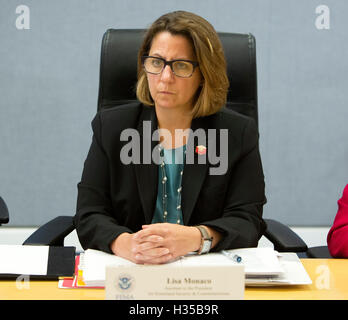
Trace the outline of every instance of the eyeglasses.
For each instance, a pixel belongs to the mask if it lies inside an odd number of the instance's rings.
[[[176,76],[186,78],[191,77],[195,69],[198,65],[198,62],[187,60],[174,60],[168,61],[164,59],[159,57],[149,56],[142,56],[142,61],[144,68],[147,73],[156,74],[160,74],[166,66],[169,65],[172,71]]]

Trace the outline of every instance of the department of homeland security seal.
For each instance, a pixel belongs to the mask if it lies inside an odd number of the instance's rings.
[[[126,291],[130,291],[134,286],[134,278],[131,276],[127,274],[120,274],[118,277],[118,281],[116,285],[116,286],[119,290],[123,292]]]

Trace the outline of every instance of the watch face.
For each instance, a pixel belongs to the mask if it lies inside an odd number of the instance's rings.
[[[212,240],[204,240],[202,251],[204,253],[209,252],[211,247],[212,242],[210,241]]]

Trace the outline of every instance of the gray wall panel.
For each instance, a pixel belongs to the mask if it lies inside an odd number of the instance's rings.
[[[266,179],[268,203],[265,207],[265,217],[274,218],[291,225],[312,226],[331,225],[337,209],[337,201],[348,180],[348,112],[347,81],[348,59],[347,24],[348,2],[343,0],[327,0],[324,4],[330,8],[330,30],[318,30],[315,25],[316,8],[322,2],[311,0],[224,0],[208,1],[110,0],[14,1],[0,0],[0,194],[7,202],[10,212],[10,226],[38,226],[58,215],[73,215],[75,211],[77,185],[91,139],[90,123],[96,111],[98,90],[100,49],[102,34],[109,28],[146,28],[152,21],[165,12],[181,9],[195,12],[210,21],[218,31],[249,33],[255,34],[257,43],[258,84],[260,128],[260,145]],[[30,10],[30,30],[16,29],[16,6],[26,4]]]

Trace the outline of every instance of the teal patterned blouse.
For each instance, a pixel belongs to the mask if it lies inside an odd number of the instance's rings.
[[[161,154],[164,164],[157,166],[159,167],[158,182],[158,191],[155,210],[152,221],[152,223],[161,223],[166,222],[170,223],[183,224],[181,205],[181,194],[182,188],[181,184],[184,165],[186,146],[185,144],[181,147],[173,149],[167,149],[161,148]]]

